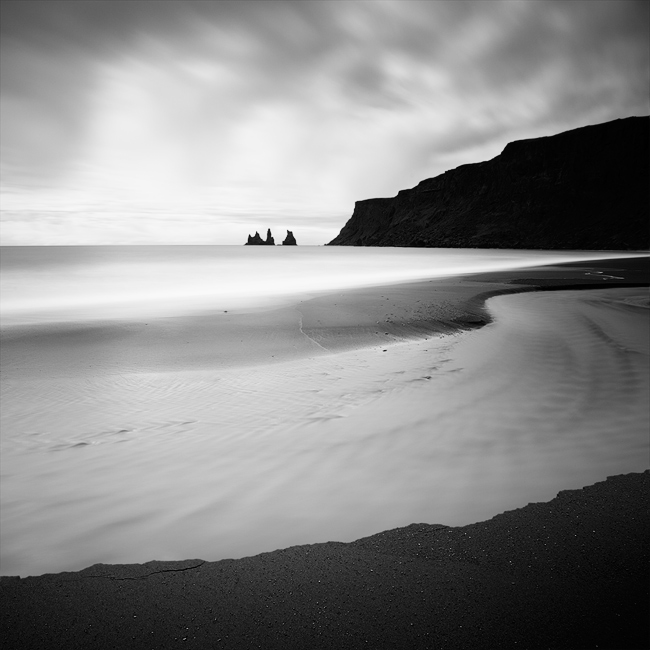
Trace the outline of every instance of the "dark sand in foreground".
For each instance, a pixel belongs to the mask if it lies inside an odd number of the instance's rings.
[[[650,471],[613,477],[581,490],[560,492],[550,503],[536,503],[480,523],[457,528],[419,523],[345,544],[333,542],[290,548],[239,560],[156,562],[139,565],[95,565],[77,573],[2,579],[2,632],[4,649],[86,648],[280,648],[474,648],[645,648],[648,640],[649,524]]]
[[[533,503],[483,522],[460,527],[415,524],[348,543],[329,542],[285,549],[237,560],[154,562],[138,565],[94,565],[82,571],[19,579],[5,576],[0,581],[3,648],[620,648],[648,647],[649,519],[650,471],[613,477],[580,490],[563,491],[549,503]],[[482,307],[487,293],[503,293],[518,289],[619,286],[647,284],[648,258],[640,260],[610,261],[474,276],[463,298],[450,281],[449,300],[437,322],[440,330],[479,326],[488,320]],[[367,342],[392,334],[389,320],[379,333],[373,325],[379,318],[376,305],[369,298],[367,324],[358,320],[359,295],[379,292],[366,290],[337,296],[339,322],[319,328],[319,310],[335,300],[329,296],[314,300],[302,310],[301,331],[329,350],[349,348],[365,335]],[[394,323],[395,335],[418,334],[417,318]],[[345,300],[355,304],[358,314],[346,322]],[[398,301],[401,292],[397,286],[382,290]],[[486,292],[477,291],[476,283],[486,283]],[[425,315],[429,332],[434,314]]]

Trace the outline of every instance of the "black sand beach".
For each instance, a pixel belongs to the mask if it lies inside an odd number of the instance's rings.
[[[537,648],[645,648],[648,642],[649,520],[650,470],[644,473],[616,476],[581,490],[560,492],[550,503],[535,503],[481,523],[457,528],[422,523],[382,533],[347,544],[333,542],[295,547],[240,560],[156,562],[139,565],[94,565],[80,572],[21,579],[2,578],[2,640],[6,650],[61,648],[280,648],[446,648],[450,649]]]
[[[160,562],[122,565],[96,564],[80,571],[25,578],[3,577],[0,583],[2,598],[2,639],[4,648],[521,648],[642,648],[648,645],[649,471],[610,477],[584,489],[563,491],[549,503],[533,503],[475,524],[448,528],[443,521],[389,530],[349,543],[332,542],[292,547],[237,560]],[[648,284],[648,257],[574,264],[419,283],[361,290],[317,298],[300,305],[300,332],[288,335],[286,349],[302,355],[299,344],[317,354],[481,326],[489,321],[484,299],[497,294],[544,289],[644,286]],[[18,361],[22,343],[19,336],[8,345]],[[198,357],[197,364],[205,365],[210,358]],[[205,343],[197,335],[196,350]],[[203,324],[196,330],[211,335]]]

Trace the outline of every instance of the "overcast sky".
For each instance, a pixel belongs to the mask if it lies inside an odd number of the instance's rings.
[[[503,1],[369,0],[193,2],[90,2],[3,2],[1,20],[0,84],[2,244],[202,243],[240,244],[256,229],[272,228],[278,240],[291,228],[301,244],[323,244],[333,238],[351,215],[355,200],[390,195],[461,164],[493,158],[512,140],[554,134],[571,128],[649,112],[649,2],[508,0]]]

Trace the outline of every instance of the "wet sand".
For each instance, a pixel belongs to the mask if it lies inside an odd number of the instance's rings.
[[[504,528],[494,515],[623,473],[644,471],[648,464],[647,288],[648,259],[575,264],[372,288],[319,296],[283,308],[141,322],[12,329],[3,339],[3,437],[3,573],[33,574],[96,565],[80,573],[2,581],[9,647],[204,647],[208,641],[229,647],[385,647],[445,647],[631,647],[645,632],[637,614],[645,547],[625,540],[643,539],[644,516],[638,515],[647,475],[607,482],[593,489],[594,500],[573,499],[570,513],[550,507],[547,532],[536,527],[544,508],[526,507]],[[416,521],[464,527],[453,529],[424,525],[372,538],[389,541],[390,552],[351,540]],[[167,562],[128,567],[124,563],[192,556],[213,559],[250,555],[282,547],[293,548],[242,560]],[[414,558],[417,544],[434,543],[436,554]],[[454,544],[440,547],[437,530],[454,531]],[[294,548],[330,539],[339,543]],[[572,290],[528,293],[541,288]]]

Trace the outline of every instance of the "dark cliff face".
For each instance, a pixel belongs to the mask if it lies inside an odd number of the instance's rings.
[[[500,155],[489,161],[462,166],[421,182],[412,189],[400,191],[396,197],[357,201],[352,217],[330,245],[502,248],[611,250],[637,250],[650,248],[650,117],[632,117],[597,125],[584,127],[553,136],[513,142],[507,145]]]

